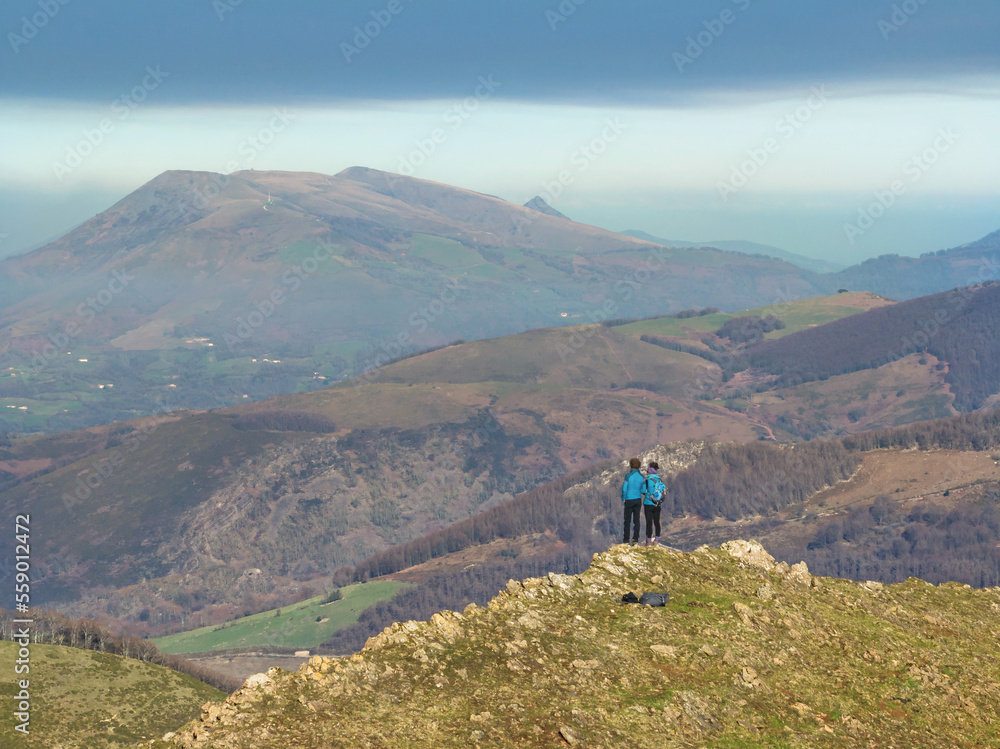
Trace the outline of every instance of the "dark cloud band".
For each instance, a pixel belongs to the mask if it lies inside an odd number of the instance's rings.
[[[162,91],[162,103],[329,101],[361,99],[421,99],[453,96],[486,70],[506,81],[502,97],[524,100],[665,103],[713,90],[755,90],[817,82],[915,79],[973,73],[996,73],[1000,67],[1000,6],[993,0],[845,0],[805,3],[800,0],[715,0],[693,4],[652,0],[612,3],[600,0],[365,0],[303,0],[293,3],[267,3],[256,0],[108,0],[97,4],[80,0],[11,0],[1,9],[0,96],[109,101],[122,94],[146,65],[161,64],[175,74],[169,91]]]

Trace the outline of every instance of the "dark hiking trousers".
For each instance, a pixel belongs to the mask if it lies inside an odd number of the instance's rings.
[[[649,505],[643,505],[646,528],[646,538],[649,539],[655,536],[658,538],[661,534],[661,526],[660,522],[661,516],[661,506]],[[652,531],[655,525],[655,532]]]
[[[642,499],[636,499],[623,502],[624,508],[624,520],[623,543],[628,543],[630,535],[630,524],[635,526],[631,536],[632,540],[638,540],[640,531],[640,507],[642,503]]]

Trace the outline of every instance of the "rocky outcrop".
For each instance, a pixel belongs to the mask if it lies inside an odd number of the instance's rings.
[[[657,445],[637,455],[644,467],[654,459],[660,467],[658,473],[665,479],[693,466],[704,448],[705,443],[698,441],[676,442]],[[628,459],[624,459],[614,467],[604,471],[590,480],[569,488],[565,494],[569,496],[576,492],[595,487],[606,487],[616,482],[620,484],[623,476],[628,470]]]
[[[486,607],[471,605],[461,612],[440,612],[424,622],[399,622],[372,638],[361,652],[341,660],[314,656],[294,674],[275,669],[252,677],[224,703],[205,704],[201,718],[153,744],[160,747],[438,747],[515,746],[688,747],[726,742],[735,745],[951,747],[992,745],[1000,719],[1000,668],[983,656],[1000,635],[1000,590],[953,585],[932,586],[915,579],[890,587],[812,576],[803,564],[777,563],[758,542],[736,541],[687,553],[658,548],[618,546],[596,555],[585,573],[510,581]],[[663,608],[623,604],[620,597],[629,592],[668,591],[671,601]]]

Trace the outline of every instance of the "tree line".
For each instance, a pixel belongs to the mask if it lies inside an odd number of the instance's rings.
[[[152,641],[128,635],[115,635],[98,621],[84,618],[72,619],[52,610],[34,608],[29,615],[33,620],[31,628],[31,642],[65,646],[117,655],[165,667],[190,676],[222,691],[233,693],[243,684],[240,680],[211,670],[190,661],[181,656],[162,653]],[[13,623],[14,619],[24,618],[23,614],[0,609],[0,639],[12,641],[19,627]]]
[[[752,346],[739,368],[748,366],[779,376],[766,386],[770,389],[784,387],[884,365],[912,354],[930,354],[949,364],[944,376],[955,396],[956,408],[967,411],[979,408],[989,396],[1000,389],[1000,284],[990,283],[948,291],[878,308]]]
[[[667,479],[668,491],[662,510],[664,517],[695,515],[707,519],[722,517],[732,520],[755,515],[766,515],[806,499],[821,489],[850,477],[858,467],[863,452],[891,447],[929,449],[987,450],[1000,444],[1000,411],[966,415],[852,435],[833,440],[818,440],[792,446],[767,443],[707,443],[695,464]],[[534,488],[473,517],[408,542],[385,549],[354,566],[342,568],[335,573],[335,582],[341,585],[385,575],[476,545],[557,529],[577,517],[592,519],[608,512],[608,497],[614,502],[617,486],[585,488],[564,496],[565,491],[616,465],[613,460],[576,472]],[[620,519],[615,516],[609,538],[615,537]]]
[[[800,502],[824,487],[850,477],[860,462],[860,456],[836,441],[817,441],[789,447],[758,442],[745,444],[723,443],[709,443],[703,450],[696,463],[668,481],[668,495],[662,512],[668,516],[697,515],[706,519],[721,517],[734,520],[744,517],[771,513],[793,503]]]
[[[776,557],[804,559],[815,574],[894,583],[917,577],[935,584],[953,581],[980,587],[1000,587],[1000,550],[996,547],[1000,534],[1000,485],[993,484],[974,503],[948,507],[933,501],[920,502],[907,508],[885,496],[879,497],[871,507],[857,507],[819,528],[804,549],[792,544],[778,544],[769,549]]]
[[[763,339],[764,334],[786,328],[785,323],[774,315],[769,315],[764,318],[754,315],[730,318],[717,330],[716,335],[722,338],[728,338],[733,344],[748,343],[755,343]]]
[[[717,307],[707,307],[699,309],[695,308],[686,309],[676,313],[670,314],[656,315],[651,317],[637,318],[617,318],[605,320],[600,323],[603,327],[618,327],[636,322],[667,318],[680,319],[687,319],[700,316],[705,316],[719,313],[721,310]]]
[[[593,511],[589,501],[567,500],[563,495],[567,488],[587,480],[612,464],[604,463],[565,476],[518,495],[482,513],[408,542],[388,548],[351,567],[340,568],[334,575],[334,584],[344,585],[392,573],[479,544],[485,544],[500,538],[511,539],[558,528],[561,517],[576,514],[589,517],[586,513]]]
[[[649,343],[665,349],[681,352],[700,357],[716,364],[720,364],[720,357],[715,351],[698,347],[655,335],[644,334],[639,337],[642,342]]]

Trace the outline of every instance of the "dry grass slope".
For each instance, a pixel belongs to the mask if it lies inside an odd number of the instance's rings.
[[[30,673],[16,675],[14,669],[19,647],[12,641],[0,642],[0,668],[5,675],[0,691],[4,703],[13,712],[18,689],[17,680],[28,678],[31,710],[27,736],[15,730],[17,723],[9,711],[0,725],[0,746],[23,749],[57,749],[63,747],[103,749],[132,746],[136,742],[156,736],[179,721],[191,719],[206,699],[223,699],[224,693],[191,677],[154,664],[107,653],[62,646],[33,643],[30,647]]]

